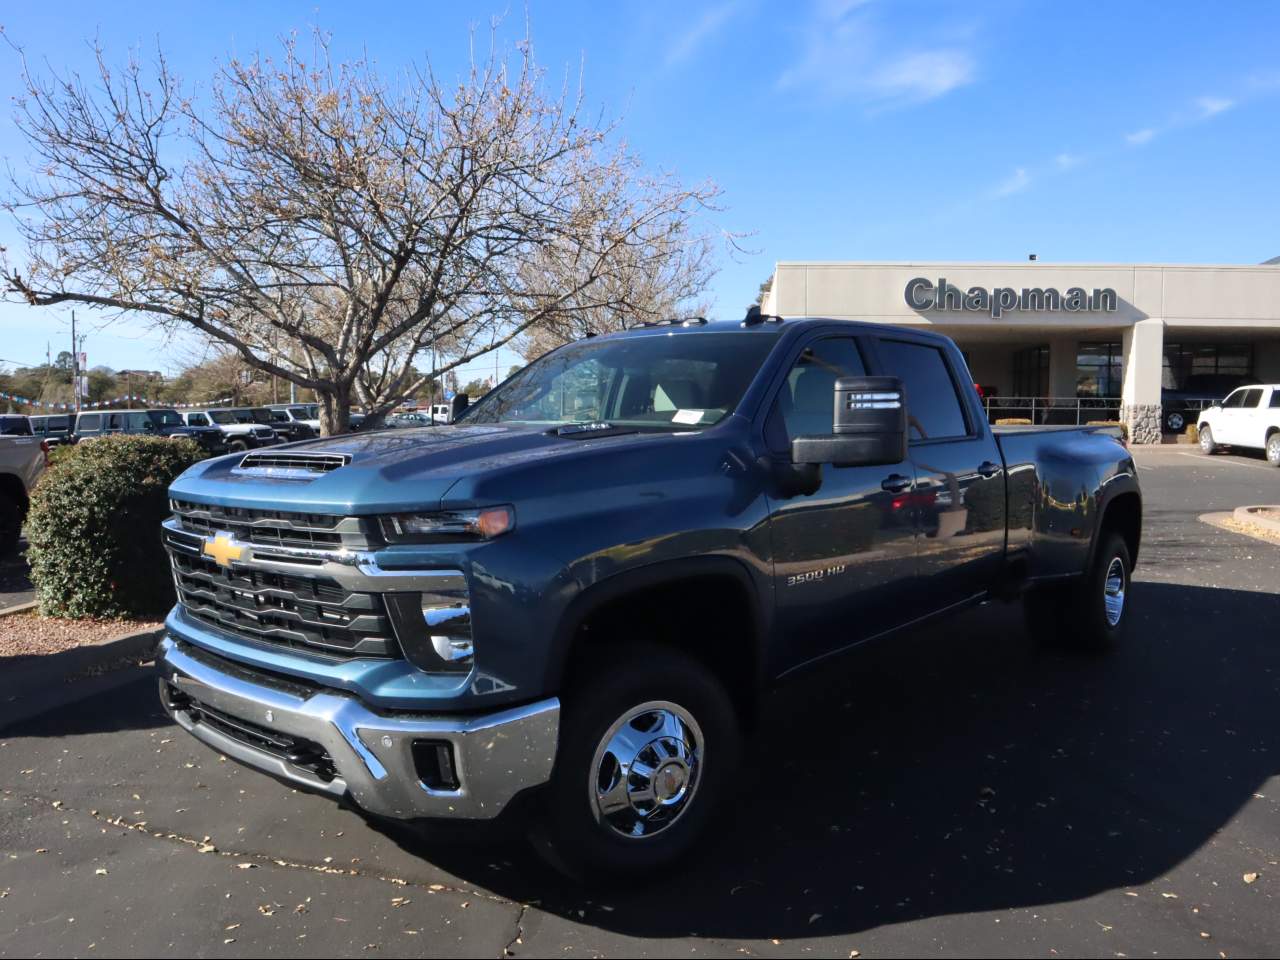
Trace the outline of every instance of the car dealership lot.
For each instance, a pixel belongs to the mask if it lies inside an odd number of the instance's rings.
[[[1131,600],[1137,617],[1129,646],[1107,661],[1036,649],[1023,632],[1018,609],[996,604],[868,651],[781,691],[748,747],[749,765],[719,833],[684,868],[645,886],[612,890],[574,888],[510,839],[421,834],[375,823],[217,757],[170,724],[159,709],[151,676],[122,671],[114,688],[0,734],[0,955],[149,954],[171,949],[197,955],[724,955],[1090,954],[1239,956],[1272,953],[1280,937],[1280,729],[1274,719],[1280,684],[1280,647],[1273,640],[1280,613],[1280,548],[1207,525],[1197,516],[1247,503],[1280,502],[1280,473],[1255,456],[1204,457],[1185,445],[1136,451],[1146,498],[1146,528]]]

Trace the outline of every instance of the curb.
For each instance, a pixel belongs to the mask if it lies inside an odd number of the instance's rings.
[[[1198,519],[1207,524],[1241,536],[1245,536],[1275,546],[1280,545],[1280,529],[1274,529],[1269,525],[1265,525],[1252,518],[1241,520],[1232,512],[1221,511],[1208,513],[1199,515]]]
[[[102,674],[123,661],[150,659],[165,631],[163,627],[142,630],[108,641],[51,654],[32,655],[29,662],[7,669],[0,676],[0,728],[91,696],[103,689]],[[120,670],[130,679],[136,672]]]
[[[38,601],[34,600],[0,609],[0,617],[18,614],[33,610],[38,607]]]
[[[1256,525],[1273,534],[1280,535],[1280,520],[1271,519],[1260,515],[1259,511],[1266,510],[1280,514],[1280,506],[1272,505],[1253,505],[1235,508],[1232,515],[1235,520],[1242,523]]]

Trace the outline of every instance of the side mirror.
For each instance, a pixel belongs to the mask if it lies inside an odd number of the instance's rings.
[[[838,379],[834,385],[833,434],[795,437],[792,442],[792,461],[796,464],[832,464],[836,466],[866,466],[901,463],[907,456],[907,418],[905,389],[900,379],[893,377],[849,377]]]
[[[451,402],[451,406],[450,421],[456,420],[469,406],[469,396],[464,393],[459,393],[454,396]]]

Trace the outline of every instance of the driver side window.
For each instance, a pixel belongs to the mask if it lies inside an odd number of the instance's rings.
[[[856,341],[849,337],[833,337],[816,341],[804,350],[791,369],[776,399],[765,426],[766,447],[773,453],[784,454],[789,452],[791,440],[798,436],[831,434],[833,430],[835,380],[841,377],[866,376],[866,370]]]

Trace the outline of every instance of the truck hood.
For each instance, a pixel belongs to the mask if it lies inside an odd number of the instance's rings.
[[[458,480],[557,458],[568,458],[639,443],[662,441],[666,433],[607,433],[596,436],[558,436],[544,425],[461,424],[351,434],[296,443],[247,454],[239,453],[203,461],[184,473],[170,488],[171,496],[203,503],[324,513],[367,514],[410,509],[435,509]],[[249,468],[255,457],[279,458],[297,454],[336,454],[348,459],[344,466],[298,479],[264,475]]]

